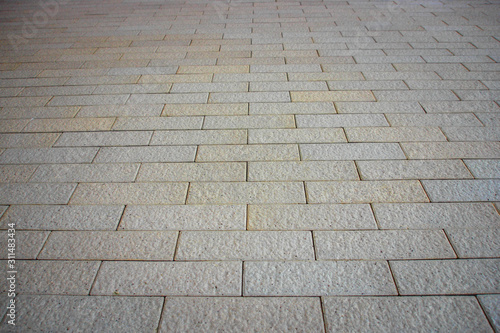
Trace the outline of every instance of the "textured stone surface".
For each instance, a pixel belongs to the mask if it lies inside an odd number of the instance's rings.
[[[161,295],[184,296],[239,296],[241,292],[242,266],[241,262],[119,262],[107,261],[102,264],[90,295],[146,295],[150,296]]]
[[[424,180],[422,183],[431,201],[436,202],[476,201],[500,201],[500,180]]]
[[[8,149],[0,155],[0,164],[27,164],[60,163],[91,163],[99,148],[91,147],[87,148],[51,148],[29,149]]]
[[[393,204],[374,204],[373,209],[378,221],[382,228],[387,229],[427,229],[460,228],[470,229],[477,228],[483,228],[500,227],[500,216],[492,204],[484,203],[395,203]]]
[[[460,229],[447,229],[446,232],[451,243],[460,258],[472,258],[495,257],[500,257],[500,231],[499,227],[494,229],[482,229],[478,230]]]
[[[140,172],[136,180],[140,182],[175,181],[245,181],[246,177],[246,164],[240,162],[230,163],[160,163],[142,164]]]
[[[500,304],[500,295],[478,295],[478,299],[482,307],[489,319],[490,323],[497,333],[500,328],[500,314],[498,311]]]
[[[405,159],[405,155],[397,143],[340,143],[338,144],[300,144],[300,150],[302,155],[302,159],[307,160],[372,160],[395,159]]]
[[[155,206],[139,206],[129,205],[126,209],[119,227],[122,230],[245,230],[246,226],[246,206],[242,205],[177,205]]]
[[[323,204],[293,205],[274,205],[250,205],[248,209],[248,228],[252,230],[322,230],[377,229],[376,222],[368,204],[347,204],[337,205],[333,204],[329,205]]]
[[[50,232],[44,231],[17,231],[13,237],[9,235],[7,231],[0,231],[0,244],[4,249],[8,248],[9,239],[15,239],[15,257],[18,259],[35,259],[40,251]],[[0,259],[7,259],[9,254],[5,251],[0,254]]]
[[[463,259],[461,260],[432,260],[410,261],[394,261],[390,262],[391,268],[395,278],[400,294],[407,295],[456,294],[467,294],[498,293],[500,289],[500,278],[498,274],[500,267],[500,259]]]
[[[209,331],[237,331],[241,332],[250,331],[280,332],[297,331],[324,332],[324,327],[319,299],[302,297],[298,298],[290,297],[274,298],[254,297],[250,298],[238,297],[226,297],[222,298],[214,297],[207,298],[189,297],[168,297],[166,300],[159,332],[184,332],[195,330],[204,332]]]
[[[403,179],[454,179],[473,178],[465,166],[460,160],[382,160],[378,161],[357,161],[357,167],[363,180],[380,180]]]
[[[150,145],[193,145],[208,144],[212,145],[235,144],[244,144],[247,140],[246,130],[204,130],[196,131],[158,131],[154,133]]]
[[[332,332],[400,332],[423,331],[444,332],[457,330],[461,332],[492,332],[490,327],[475,298],[466,296],[450,297],[439,297],[432,296],[428,297],[325,297],[323,301],[327,331]]]
[[[52,232],[39,256],[40,259],[92,260],[172,260],[177,239],[177,232],[169,231],[165,231],[161,232],[157,231],[146,232],[128,231],[56,231]]]
[[[14,183],[27,182],[30,178],[37,168],[37,166],[33,165],[0,165],[0,183]]]
[[[464,162],[467,166],[470,171],[475,178],[498,178],[500,174],[500,160],[495,160],[492,159],[488,160],[464,160]]]
[[[293,144],[269,144],[265,145],[211,145],[199,146],[196,161],[204,162],[211,161],[276,161],[299,160],[299,153],[298,146]]]
[[[17,331],[65,331],[63,330],[86,332],[123,332],[154,331],[158,326],[163,303],[163,299],[159,297],[114,297],[92,296],[54,296],[22,295],[17,298],[19,305],[19,309],[16,327]]]
[[[76,206],[40,205],[12,205],[0,221],[0,228],[5,229],[9,223],[16,223],[16,227],[20,229],[45,230],[115,230],[121,217],[124,207],[122,206]]]
[[[323,114],[327,114],[336,113],[333,103],[329,102],[296,102],[292,103],[250,103],[249,114]]]
[[[75,190],[76,184],[0,184],[0,204],[67,204],[74,190]]]
[[[95,159],[95,162],[100,163],[115,163],[152,162],[194,162],[196,151],[196,146],[167,146],[157,147],[145,146],[143,147],[105,147],[100,149]]]
[[[386,259],[422,259],[445,258],[455,258],[454,252],[443,231],[423,230],[413,230],[409,231],[315,231],[314,234],[315,243],[318,259],[332,259],[336,260],[353,259],[371,260]]]
[[[139,164],[63,164],[52,164],[50,165],[41,165],[30,180],[30,182],[47,182],[51,183],[64,182],[121,182],[134,181],[136,177],[139,168]]]
[[[250,129],[248,132],[248,140],[250,144],[293,143],[322,143],[345,142],[347,141],[343,130],[339,128],[308,128],[306,129]]]
[[[387,263],[378,261],[365,262],[361,261],[306,261],[284,262],[250,262],[245,262],[244,273],[244,296],[308,296],[347,295],[395,295],[396,291]]]
[[[220,231],[187,231],[182,233],[180,239],[175,260],[297,260],[314,259],[314,251],[311,233],[304,231],[230,231],[224,232]]]

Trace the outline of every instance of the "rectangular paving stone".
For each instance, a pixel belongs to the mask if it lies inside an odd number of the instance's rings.
[[[246,230],[246,205],[184,205],[142,206],[128,205],[126,209],[118,229],[121,230]]]
[[[215,183],[208,182],[204,183],[191,183],[189,190],[187,204],[250,204],[273,203],[306,203],[305,195],[303,183],[299,182],[221,182]]]
[[[424,111],[418,102],[384,102],[378,101],[376,102],[335,102],[338,113],[353,114],[359,113],[362,114],[381,113],[388,114],[399,113],[404,114],[405,118],[407,114],[420,113],[424,113]]]
[[[52,97],[44,96],[42,97],[0,97],[0,107],[26,108],[27,107],[40,107],[46,105]],[[69,105],[68,103],[63,105]]]
[[[150,145],[198,145],[205,144],[212,145],[235,144],[245,144],[247,141],[247,135],[246,130],[240,130],[201,130],[179,131],[158,131],[154,132]]]
[[[213,145],[199,146],[196,160],[197,162],[218,161],[274,161],[295,160],[299,160],[299,153],[297,145],[291,144],[269,144],[265,145]]]
[[[500,316],[497,311],[500,300],[500,296],[496,295],[478,295],[477,297],[484,311],[488,317],[491,325],[497,332],[500,328]]]
[[[445,136],[438,127],[353,127],[345,129],[346,135],[349,142],[410,142],[415,141],[419,142],[430,141],[447,141]]]
[[[79,106],[90,105],[108,105],[125,104],[129,98],[130,94],[118,94],[116,95],[103,95],[65,96],[57,96],[53,97],[47,105],[52,106],[74,106],[81,105]]]
[[[152,163],[157,162],[193,162],[196,154],[196,146],[163,146],[159,147],[145,146],[139,146],[137,147],[104,147],[100,149],[95,159],[95,163],[119,163],[148,162]]]
[[[115,230],[121,218],[124,208],[123,206],[95,206],[53,205],[12,205],[4,215],[0,222],[0,229],[7,229],[9,223],[16,223],[16,229],[37,230]]]
[[[451,243],[460,258],[475,258],[498,257],[500,252],[500,228],[493,228],[491,229],[446,229],[446,232]]]
[[[203,122],[203,117],[124,117],[117,119],[113,126],[113,130],[178,130],[201,129]]]
[[[29,122],[29,120],[27,119],[2,119],[4,120],[0,120],[0,132],[3,133],[12,133],[21,132]]]
[[[365,180],[380,180],[403,179],[454,179],[473,178],[461,160],[385,160],[383,161],[357,161],[356,163],[362,179]]]
[[[436,202],[476,201],[500,201],[500,180],[423,180],[422,183],[431,201]]]
[[[206,331],[214,330],[219,331],[237,331],[242,332],[252,330],[264,332],[284,332],[292,327],[298,331],[324,332],[324,327],[319,299],[303,297],[298,298],[290,297],[253,297],[249,298],[241,297],[208,297],[204,298],[194,297],[168,297],[166,300],[159,332],[185,332],[193,330]],[[260,309],[267,309],[263,314]]]
[[[284,82],[258,81],[250,82],[249,91],[302,91],[300,90],[309,91],[327,91],[328,87],[325,82],[317,81],[290,81]]]
[[[297,260],[314,259],[314,251],[311,233],[306,231],[186,231],[181,234],[175,260],[289,260]]]
[[[242,263],[229,261],[223,262],[119,262],[107,261],[102,264],[90,295],[141,295],[154,296],[159,295],[186,296],[241,296]]]
[[[213,82],[253,82],[280,81],[282,82],[287,81],[287,74],[283,72],[284,73],[215,73],[213,76]]]
[[[475,297],[459,296],[446,296],[407,297],[400,296],[396,297],[323,297],[323,302],[327,331],[332,332],[397,332],[426,331],[450,331],[457,330],[461,332],[492,332],[490,327]]]
[[[142,164],[139,175],[137,177],[137,182],[179,181],[245,181],[247,173],[246,164],[242,162],[236,163],[160,163]]]
[[[480,121],[484,126],[493,126],[500,127],[500,114],[492,113],[482,113],[478,112],[474,114]]]
[[[339,295],[396,295],[396,289],[387,263],[379,261],[300,261],[278,262],[254,262],[250,261],[244,263],[244,296],[316,296]]]
[[[322,72],[320,65],[316,64],[308,64],[296,65],[287,64],[283,65],[250,65],[250,73],[283,73],[281,72],[290,73],[300,73],[305,72],[307,73]]]
[[[41,107],[6,107],[2,108],[2,112],[0,114],[0,119],[12,119],[51,118],[73,118],[77,113],[80,108],[76,106],[70,107],[50,107],[45,106]]]
[[[248,230],[333,230],[364,229],[377,229],[375,220],[368,204],[344,204],[340,205],[330,204],[285,205],[274,204],[272,205],[250,205],[248,208]]]
[[[496,228],[500,226],[500,216],[492,204],[484,203],[416,203],[412,204],[398,203],[393,204],[373,204],[373,208],[378,221],[382,229],[432,229],[455,228],[475,229],[492,228]]]
[[[364,90],[357,91],[290,91],[291,100],[294,102],[326,102],[330,101],[334,102],[349,101],[374,101],[376,100],[372,92]]]
[[[327,81],[329,89],[333,91],[342,90],[408,90],[408,86],[406,86],[404,82],[400,80],[379,80],[363,81],[359,80],[353,81],[340,81]]]
[[[250,129],[248,132],[248,142],[251,144],[288,143],[323,143],[346,142],[344,131],[340,128],[311,128],[297,129]]]
[[[92,260],[173,260],[177,239],[178,233],[174,231],[62,231],[54,231],[50,235],[38,259]]]
[[[20,183],[14,184],[0,184],[0,204],[66,204],[69,200],[77,184],[28,184]]]
[[[458,259],[456,260],[429,260],[407,261],[391,261],[390,264],[400,294],[404,295],[465,294],[498,293],[500,286],[498,271],[500,267],[500,259]]]
[[[497,158],[500,154],[500,143],[496,142],[428,142],[424,143],[403,143],[400,145],[409,159],[447,159],[468,158],[472,159],[477,158]]]
[[[76,117],[143,117],[147,117],[160,116],[161,113],[164,106],[164,104],[143,104],[139,105],[109,105],[87,106],[82,106]]]
[[[250,162],[248,165],[248,181],[284,181],[317,180],[359,180],[357,171],[353,162],[345,161],[302,161],[298,162],[292,161],[288,162]]]
[[[248,91],[248,83],[244,82],[234,82],[228,83],[225,82],[221,83],[174,83],[169,93],[185,93],[208,92],[237,92]]]
[[[210,93],[208,103],[239,103],[262,102],[290,102],[290,92],[265,92],[247,92],[225,93]]]
[[[65,295],[88,295],[89,292],[100,265],[100,261],[64,261],[60,260],[56,261],[48,260],[16,260],[16,269],[23,274],[17,274],[16,279],[16,294],[42,294]],[[8,284],[4,284],[0,289],[1,293],[6,293]],[[6,266],[8,262],[4,261],[1,263]],[[7,276],[7,271],[2,275]]]
[[[71,204],[96,205],[133,204],[183,204],[185,201],[188,185],[187,183],[80,183],[76,189],[71,200]]]
[[[16,328],[22,331],[61,331],[65,330],[72,331],[84,330],[93,331],[118,331],[122,332],[131,331],[154,331],[158,326],[164,299],[159,297],[129,297],[73,296],[43,295],[21,295],[17,298],[19,306],[18,317],[19,321],[16,321]],[[59,309],[66,309],[62,313]]]
[[[35,165],[0,165],[0,183],[20,183],[27,182],[38,167]]]
[[[203,129],[233,129],[256,128],[295,128],[295,120],[293,115],[244,115],[242,116],[206,116],[203,125]]]
[[[14,237],[16,246],[15,249],[15,259],[36,259],[49,234],[49,231],[16,231]],[[10,238],[7,231],[0,231],[0,244],[4,249],[8,249],[9,239]],[[8,259],[8,251],[4,251],[0,255],[0,259]],[[16,225],[17,228],[17,222]]]
[[[336,144],[299,144],[302,160],[372,160],[395,159],[404,159],[406,158],[403,152],[397,143],[340,143]]]
[[[189,82],[211,82],[213,74],[208,73],[206,74],[151,74],[141,75],[138,83],[151,84],[171,83],[184,82],[188,83]]]
[[[24,129],[23,132],[64,132],[87,131],[103,131],[110,130],[116,118],[73,118],[71,119],[35,119],[31,120]]]
[[[306,182],[306,189],[308,198],[308,202],[315,203],[361,203],[384,202],[429,202],[420,182],[412,180],[392,180],[390,181],[344,181]]]
[[[467,166],[467,167],[475,178],[500,178],[500,160],[490,159],[483,159],[481,160],[464,160],[464,162]]]
[[[389,126],[385,118],[382,114],[337,114],[335,115],[296,115],[297,128],[331,127],[357,127],[380,126]]]
[[[176,74],[192,74],[213,73],[221,74],[224,73],[249,73],[250,69],[248,65],[227,65],[223,66],[180,66]]]
[[[0,134],[0,148],[47,148],[52,146],[60,136],[60,133],[28,133],[24,134],[12,133],[7,134]]]
[[[177,71],[177,66],[167,66],[165,67],[140,67],[118,68],[111,68],[105,75],[154,75],[171,74],[175,74]]]
[[[492,101],[428,101],[424,101],[420,103],[427,113],[445,113],[468,112],[498,112],[500,107]]]
[[[443,127],[442,129],[449,141],[462,141],[460,142],[469,141],[477,142],[480,141],[500,141],[500,127]]]
[[[296,102],[292,103],[250,103],[249,114],[316,114],[332,114],[336,113],[333,103],[329,102]]]
[[[30,181],[42,183],[47,182],[51,183],[62,182],[131,182],[135,180],[140,164],[54,164],[40,165]]]
[[[377,90],[373,92],[378,102],[379,101],[443,101],[441,100],[450,101],[459,100],[457,96],[450,90],[440,89],[442,90],[401,90],[397,91],[387,90]]]
[[[64,147],[71,146],[75,147],[94,146],[129,146],[148,145],[149,142],[153,133],[152,131],[124,131],[122,132],[97,132],[93,133],[89,132],[69,132],[63,133],[56,143],[55,147]]]
[[[115,84],[117,85],[109,84],[103,84],[98,86],[92,93],[93,95],[104,94],[118,94],[135,93],[168,93],[171,89],[171,84],[165,84],[167,83],[159,84],[142,84],[135,83],[131,84]]]
[[[174,94],[132,94],[127,101],[127,105],[146,104],[167,104],[174,103],[172,104],[195,103],[206,103],[208,99],[208,93],[178,93]]]
[[[406,259],[425,259],[448,258],[456,258],[454,251],[442,230],[393,230],[389,231],[315,231],[314,236],[315,246],[318,260],[383,260]]]
[[[248,115],[248,103],[229,103],[227,104],[166,104],[163,110],[162,116],[199,116],[212,115],[216,116],[227,115]]]
[[[482,126],[481,122],[477,119],[473,113],[449,113],[447,114],[386,114],[386,117],[391,126],[424,126],[422,127],[435,126]]]

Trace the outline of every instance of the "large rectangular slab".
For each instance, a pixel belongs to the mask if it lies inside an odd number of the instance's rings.
[[[355,180],[359,179],[355,164],[351,161],[289,161],[285,162],[249,162],[248,167],[248,181],[280,181],[329,180]]]
[[[446,232],[451,243],[460,258],[475,258],[498,257],[500,254],[500,228],[493,228],[491,229],[447,229]]]
[[[295,121],[293,115],[244,115],[242,116],[206,116],[203,125],[203,129],[234,129],[257,128],[295,128]]]
[[[333,204],[281,205],[272,204],[274,205],[249,205],[248,210],[248,230],[341,230],[378,229],[369,205],[365,204],[347,204],[337,205]]]
[[[60,260],[56,261],[48,260],[16,260],[16,268],[18,272],[16,276],[16,292],[20,294],[35,294],[84,295],[88,294],[100,265],[100,261],[64,261]],[[5,293],[8,288],[7,282],[0,289],[1,293]],[[6,280],[7,272],[5,271],[2,275]],[[7,262],[2,260],[1,264],[7,266]]]
[[[249,114],[325,114],[329,114],[336,113],[335,107],[332,102],[296,102],[292,103],[250,103]]]
[[[489,319],[490,323],[497,333],[500,329],[500,315],[498,310],[500,303],[500,295],[479,295],[477,297],[484,311]]]
[[[7,229],[8,223],[16,223],[17,229],[40,230],[115,230],[120,220],[124,207],[122,206],[96,206],[40,205],[12,205],[4,215],[0,222],[0,229]]]
[[[413,230],[409,231],[395,230],[393,231],[315,231],[314,234],[315,245],[318,259],[347,260],[377,260],[400,259],[423,259],[446,258],[456,258],[453,249],[447,240],[446,236],[442,230]]]
[[[294,143],[324,143],[347,142],[344,132],[341,128],[305,128],[303,129],[252,129],[248,130],[248,142],[251,144]]]
[[[278,262],[256,262],[251,261],[245,262],[244,271],[244,296],[316,296],[339,295],[396,295],[396,289],[387,263],[379,261],[300,261]]]
[[[187,231],[182,232],[176,254],[176,260],[297,260],[314,259],[314,253],[312,236],[310,232],[304,231]]]
[[[390,263],[400,294],[405,295],[457,294],[499,293],[500,289],[500,278],[498,274],[500,267],[500,259],[458,259],[456,260],[430,260],[408,261],[391,261]]]
[[[121,222],[119,226],[119,230],[246,230],[246,205],[169,205],[141,206],[129,205],[126,209]]]
[[[62,148],[18,149],[6,149],[0,156],[0,164],[33,164],[56,163],[91,163],[97,153],[98,149],[97,147],[89,147],[87,148]]]
[[[181,204],[185,202],[188,184],[186,183],[80,183],[76,189],[70,204],[96,205],[133,204]]]
[[[229,261],[221,262],[119,262],[107,261],[102,264],[90,295],[139,295],[158,296],[162,295],[183,296],[241,296],[242,263]]]
[[[41,165],[30,180],[30,182],[115,182],[130,182],[135,180],[139,168],[139,164],[51,164],[49,165]]]
[[[196,161],[202,162],[213,161],[276,161],[299,160],[299,150],[297,144],[272,144],[264,145],[207,145],[199,146]]]
[[[422,184],[428,194],[431,201],[436,202],[449,202],[472,201],[500,201],[500,180],[496,180],[423,180]]]
[[[301,144],[299,145],[303,161],[304,160],[373,160],[396,159],[406,159],[405,155],[397,143],[341,143],[335,144]]]
[[[399,297],[323,297],[323,303],[327,332],[414,332],[418,331],[435,332],[447,331],[474,332],[492,332],[491,328],[477,301],[474,297],[460,296]]]
[[[159,147],[147,146],[142,146],[138,147],[104,147],[100,149],[95,159],[95,163],[123,163],[144,162],[148,163],[161,162],[193,162],[195,158],[197,147],[195,146],[163,146]]]
[[[16,231],[13,237],[9,235],[7,231],[0,231],[0,246],[5,249],[7,249],[0,254],[0,259],[8,259],[8,250],[9,239],[15,239],[15,255],[16,259],[36,259],[49,234],[49,231]],[[18,226],[16,222],[16,229]]]
[[[292,328],[297,331],[324,332],[324,326],[322,316],[320,300],[316,298],[302,297],[298,298],[290,297],[253,297],[249,298],[241,297],[208,297],[204,298],[194,297],[167,297],[165,303],[159,332],[216,331],[230,331],[247,332],[251,331],[268,332],[285,332]]]
[[[385,118],[382,114],[336,114],[332,115],[296,115],[297,128],[333,127],[349,127],[388,126],[387,120]]]
[[[113,130],[178,130],[201,129],[203,121],[203,117],[119,117],[113,125]]]
[[[439,128],[435,127],[354,127],[345,129],[347,138],[349,142],[410,142],[415,141],[419,142],[430,141],[446,141],[446,137],[442,133]]]
[[[52,232],[39,256],[39,259],[93,260],[173,260],[174,252],[177,239],[177,232],[173,231],[61,231]]]
[[[129,146],[148,145],[152,135],[152,131],[125,131],[123,132],[73,132],[63,133],[55,145],[55,146],[59,147],[72,146],[76,147],[91,146]]]
[[[168,181],[246,181],[246,164],[241,162],[232,163],[228,163],[160,163],[142,164],[139,175],[137,177],[137,181],[143,182]]]
[[[306,182],[306,186],[308,202],[315,203],[361,203],[384,202],[427,202],[428,199],[422,187],[418,181],[411,180],[403,181],[393,180],[395,181],[342,181]]]
[[[207,182],[205,183],[191,183],[189,190],[187,204],[251,204],[274,203],[306,203],[303,182]]]
[[[0,184],[0,204],[64,204],[68,203],[72,194],[75,189],[76,185],[71,183],[65,184],[23,184],[17,183],[15,184]]]
[[[163,304],[163,298],[157,297],[129,297],[75,296],[35,295],[21,295],[16,298],[18,305],[18,317],[16,321],[16,329],[20,331],[69,331],[102,332],[143,332],[156,330],[159,322]]]
[[[226,144],[243,144],[247,143],[247,135],[246,130],[243,130],[203,130],[181,131],[155,131],[151,140],[151,145],[188,145],[215,144],[219,145]]]
[[[465,160],[464,162],[467,166],[470,171],[475,178],[500,178],[500,160],[496,159],[484,159],[482,160]]]
[[[401,143],[401,146],[407,155],[409,159],[442,159],[483,158],[497,158],[500,154],[500,142],[434,142],[418,143],[414,143]]]
[[[456,179],[473,178],[461,160],[381,160],[379,161],[357,161],[357,167],[363,180],[375,180],[408,179]]]
[[[495,228],[500,227],[500,216],[492,204],[484,203],[394,203],[392,204],[373,204],[373,208],[378,221],[380,225],[383,229],[432,229],[455,228],[475,229],[478,228]]]
[[[53,146],[53,145],[59,137],[61,133],[9,133],[5,134],[0,134],[0,148],[47,148]]]

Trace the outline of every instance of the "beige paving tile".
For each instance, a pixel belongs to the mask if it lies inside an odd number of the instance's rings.
[[[0,203],[9,205],[14,204],[67,204],[77,184],[66,183],[62,184],[39,184],[11,183],[9,184],[0,184]]]
[[[227,104],[180,104],[182,105],[174,104],[166,104],[162,112],[162,116],[207,116],[211,115],[215,116],[230,115],[248,115],[248,107],[247,103],[229,103]]]
[[[86,131],[84,132],[93,131],[103,131],[110,130],[116,118],[74,118],[72,119],[37,119],[31,120],[23,130],[25,132],[67,132]]]
[[[297,145],[291,144],[270,144],[268,145],[213,145],[199,146],[196,160],[197,162],[220,161],[274,161],[299,160],[299,153]]]
[[[54,146],[59,147],[73,147],[96,146],[133,146],[148,145],[149,142],[153,133],[152,131],[125,131],[121,132],[67,132],[62,134]]]
[[[238,130],[201,130],[197,131],[193,130],[189,131],[155,131],[149,145],[199,145],[204,144],[213,145],[236,144],[245,144],[247,141],[247,135],[246,130],[236,129]]]
[[[311,128],[297,129],[293,129],[250,129],[248,132],[248,143],[253,144],[300,143],[324,143],[347,142],[344,132],[341,128]]]
[[[498,257],[500,252],[500,229],[495,228],[493,229],[446,229],[446,232],[455,250],[460,258],[475,258]]]
[[[298,162],[292,161],[288,162],[250,162],[248,165],[248,181],[289,181],[312,180],[358,180],[358,174],[353,162],[343,161],[302,161]]]
[[[137,181],[141,182],[186,181],[213,181],[245,181],[247,172],[245,163],[241,162],[231,163],[152,163],[142,164],[140,171],[137,177]]]
[[[5,120],[0,120],[0,132],[3,133],[12,133],[21,132],[22,129],[28,124],[29,120],[25,119],[3,119]]]
[[[127,131],[132,130],[178,130],[201,129],[203,122],[203,117],[119,117],[113,125],[113,130],[123,130]]]
[[[89,182],[100,182],[104,183],[109,182],[131,182],[135,180],[139,168],[139,164],[47,164],[39,166],[32,178],[31,176],[30,182],[41,183]]]
[[[405,159],[405,155],[397,143],[337,143],[332,144],[299,144],[302,159],[305,160],[382,160]]]
[[[119,262],[107,261],[102,264],[90,295],[137,295],[160,296],[164,295],[181,296],[239,296],[241,292],[242,266],[241,262]]]
[[[292,103],[250,103],[249,114],[322,114],[324,113],[329,114],[336,113],[333,103],[329,102],[294,102]]]
[[[497,332],[500,327],[500,320],[499,315],[497,311],[500,297],[497,295],[479,295],[477,297],[484,311],[489,319],[491,325]]]
[[[500,154],[500,143],[496,142],[430,142],[428,143],[402,143],[401,146],[405,152],[409,159],[437,159],[478,158],[497,158]]]
[[[203,129],[235,129],[258,128],[295,128],[295,120],[293,115],[245,115],[243,116],[206,116],[203,125]]]
[[[12,242],[8,239],[15,239],[15,257],[18,259],[36,259],[49,234],[49,231],[17,231],[14,236],[9,236],[9,231],[0,231],[0,245],[2,245],[4,249],[9,249],[8,244]],[[0,254],[0,259],[8,259],[8,252],[4,250],[4,253]]]
[[[28,181],[37,168],[37,165],[0,165],[0,183],[23,183]]]
[[[414,141],[418,142],[433,141],[431,142],[442,141],[446,141],[446,138],[439,128],[435,127],[351,127],[345,129],[347,138],[349,142],[410,142]]]
[[[47,148],[52,146],[60,136],[60,133],[35,133],[17,134],[11,133],[13,134],[0,134],[0,148]]]
[[[334,102],[347,101],[375,101],[374,95],[369,91],[330,91],[326,92],[320,91],[291,91],[290,95],[293,102],[326,102],[330,101]]]
[[[196,146],[161,146],[156,147],[148,146],[138,146],[136,147],[104,147],[99,149],[99,152],[95,158],[95,163],[127,163],[142,162],[146,163],[173,162],[194,162],[196,151]]]

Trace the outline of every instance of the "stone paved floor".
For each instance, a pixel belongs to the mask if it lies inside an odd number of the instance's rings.
[[[485,332],[500,331],[500,147],[499,1],[392,1],[214,1],[66,0],[12,1],[0,1],[0,197],[1,259],[8,258],[8,226],[16,228],[16,331],[160,332]],[[6,273],[0,285],[1,331],[8,330]]]

